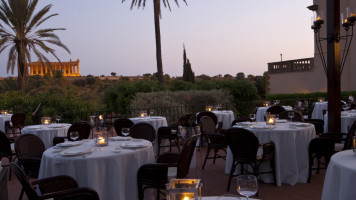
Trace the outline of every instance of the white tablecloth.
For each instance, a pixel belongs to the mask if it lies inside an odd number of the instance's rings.
[[[1,114],[0,117],[0,130],[4,132],[5,134],[5,121],[11,121],[12,114]]]
[[[275,143],[276,150],[275,157],[275,161],[277,185],[281,187],[281,183],[286,183],[292,185],[296,184],[297,182],[306,183],[308,176],[308,149],[309,143],[316,135],[314,125],[308,123],[306,127],[299,127],[293,126],[289,123],[276,123],[276,128],[272,129],[268,129],[246,128],[252,132],[255,133],[261,143],[272,141]],[[225,170],[225,173],[229,174],[231,169],[233,158],[230,150],[228,147]],[[273,183],[273,178],[272,174],[261,174],[260,179],[268,183]],[[269,163],[265,163],[260,166],[260,171],[269,171],[270,167]],[[259,124],[266,124],[260,122]]]
[[[268,108],[270,108],[270,106],[266,106],[268,107],[260,107],[257,109],[256,116],[256,121],[259,122],[263,122],[265,121],[264,117],[266,114]],[[290,106],[281,106],[287,111],[291,111],[294,109]]]
[[[77,156],[63,156],[53,152],[54,147],[49,149],[44,152],[41,163],[39,175],[39,179],[60,175],[68,175],[76,179],[80,187],[89,187],[95,189],[98,193],[101,200],[138,200],[137,183],[137,173],[140,166],[149,163],[155,163],[154,152],[151,144],[146,147],[135,149],[127,149],[121,148],[119,153],[113,152],[113,149],[119,147],[121,142],[109,142],[109,146],[102,147],[102,150],[98,149],[94,150],[90,155],[84,158],[81,155]],[[92,146],[94,141],[90,140]]]
[[[328,102],[317,102],[316,101],[315,106],[312,113],[312,119],[323,119],[323,110],[327,110],[328,108]]]
[[[222,122],[223,123],[223,127],[221,128],[226,129],[231,128],[232,121],[235,119],[234,112],[230,110],[225,110],[221,111],[212,111],[217,117],[218,122]]]
[[[56,137],[63,137],[67,136],[67,132],[71,124],[67,124],[61,123],[60,124],[42,125],[35,125],[27,126],[23,128],[21,134],[32,134],[38,136],[42,140],[44,144],[46,149],[52,147],[53,143],[53,138]]]
[[[356,112],[352,111],[353,112],[347,111],[342,111],[341,114],[341,132],[344,133],[348,133],[348,130],[356,119]],[[324,133],[328,132],[328,113],[324,115]]]
[[[145,122],[153,126],[156,131],[156,136],[154,144],[154,150],[156,156],[158,153],[158,138],[157,134],[158,128],[164,126],[168,126],[168,125],[167,121],[165,117],[155,116],[151,117],[141,117],[131,118],[129,119],[135,123],[133,124],[141,123]],[[168,141],[164,140],[163,141],[162,141],[164,144],[165,145],[169,144]],[[160,152],[164,152],[162,147]],[[168,143],[165,143],[166,142]]]
[[[356,192],[355,188],[356,182],[356,154],[351,150],[346,150],[333,155],[329,164],[327,170],[324,182],[322,196],[322,200],[352,200],[356,199]]]

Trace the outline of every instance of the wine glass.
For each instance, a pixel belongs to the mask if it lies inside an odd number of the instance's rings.
[[[130,131],[130,129],[128,128],[122,128],[122,135],[126,136],[125,137],[125,141],[126,141],[126,137],[129,135]]]
[[[150,109],[149,113],[150,111],[150,116],[153,116],[154,112],[154,109]]]
[[[248,200],[248,198],[256,194],[258,190],[258,182],[256,176],[252,175],[241,175],[237,176],[237,191],[240,195],[244,196]]]
[[[249,119],[250,117],[251,121],[255,121],[256,117],[257,116],[253,113],[254,114],[250,114]]]
[[[291,123],[294,116],[294,112],[288,112],[288,118],[289,116]]]
[[[74,141],[76,141],[79,137],[79,133],[77,131],[74,131],[70,132],[70,138]]]
[[[61,119],[61,115],[57,115],[56,119],[57,123],[59,123]]]

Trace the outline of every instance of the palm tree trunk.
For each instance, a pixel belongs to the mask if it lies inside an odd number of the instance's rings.
[[[162,62],[161,45],[160,24],[160,0],[153,0],[154,6],[154,18],[155,28],[156,46],[156,52],[157,68],[157,72],[158,80],[162,85],[164,84],[163,77],[163,66]]]
[[[17,55],[18,63],[17,61],[18,66],[17,71],[18,69],[18,77],[17,82],[18,86],[18,90],[24,91],[24,83],[25,71],[28,71],[26,70],[25,69],[25,59],[24,44],[18,44],[17,47],[18,57]]]

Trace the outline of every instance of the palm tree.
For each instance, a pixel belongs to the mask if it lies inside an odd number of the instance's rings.
[[[37,28],[44,22],[54,16],[59,14],[54,14],[46,15],[52,6],[50,3],[35,14],[33,13],[39,0],[6,0],[1,0],[0,11],[0,36],[0,54],[9,46],[9,52],[7,66],[7,73],[11,68],[11,73],[13,74],[16,62],[17,63],[18,77],[17,81],[19,90],[24,90],[24,80],[28,73],[27,71],[26,62],[31,62],[31,57],[30,52],[34,53],[43,64],[44,60],[50,67],[50,62],[42,52],[49,53],[51,54],[60,62],[59,58],[55,55],[55,50],[47,45],[50,44],[64,48],[69,53],[70,53],[69,49],[61,42],[59,37],[53,32],[59,30],[66,30],[62,28],[50,28],[35,30]]]
[[[169,8],[169,10],[171,10],[169,0],[153,0],[154,14],[155,31],[156,43],[156,53],[157,67],[157,71],[158,79],[161,84],[163,84],[163,68],[162,63],[161,44],[160,26],[161,8],[161,2],[162,2],[164,6]],[[139,9],[142,5],[144,8],[146,4],[146,0],[132,0],[131,6],[131,10],[136,5]],[[179,7],[178,0],[174,0],[177,5]],[[186,0],[181,0],[186,4]],[[126,0],[122,0],[123,3]]]

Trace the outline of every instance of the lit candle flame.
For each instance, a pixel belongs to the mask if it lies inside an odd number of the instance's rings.
[[[317,21],[319,21],[323,19],[321,17],[317,17]]]

